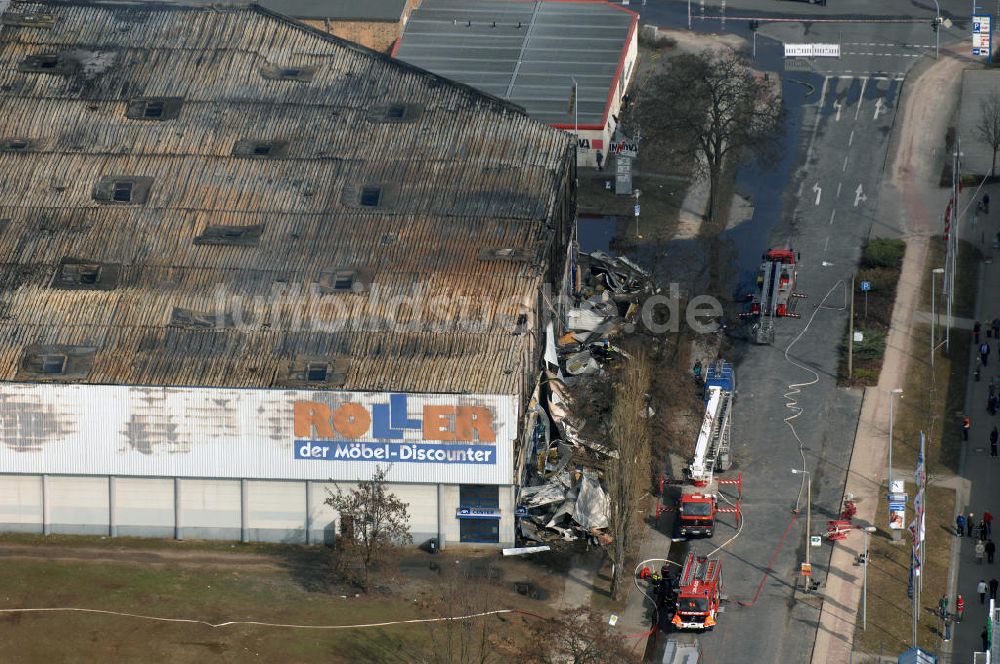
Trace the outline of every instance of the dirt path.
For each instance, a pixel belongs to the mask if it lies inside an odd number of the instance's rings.
[[[159,549],[142,549],[87,547],[4,544],[0,546],[0,559],[29,560],[44,560],[58,562],[77,562],[95,564],[131,564],[160,567],[166,566],[205,569],[235,569],[249,571],[281,571],[287,569],[288,562],[278,557],[243,553],[216,553],[209,551],[186,551]]]

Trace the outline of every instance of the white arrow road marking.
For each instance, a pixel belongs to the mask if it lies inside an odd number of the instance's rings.
[[[842,109],[842,105],[839,100],[834,100],[833,107],[836,111],[836,116],[835,121],[839,122],[841,114]]]
[[[874,113],[873,120],[877,120],[878,116],[883,109],[883,104],[881,96],[876,101]]]
[[[861,184],[859,184],[856,190],[856,195],[854,203],[854,207],[858,207],[860,203],[866,201],[868,197],[863,194],[863,188]]]
[[[863,79],[862,86],[854,119],[857,120],[863,103],[865,89],[867,84],[868,79],[867,77]]]
[[[822,189],[817,182],[812,189],[816,194],[815,205],[817,206],[820,204]]]

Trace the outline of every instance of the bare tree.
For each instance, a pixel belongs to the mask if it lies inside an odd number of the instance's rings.
[[[489,664],[508,660],[516,655],[517,649],[510,647],[509,620],[501,615],[477,616],[498,609],[497,586],[489,580],[493,568],[488,568],[486,579],[445,569],[442,574],[443,578],[437,587],[439,595],[429,608],[437,615],[451,619],[426,624],[428,639],[421,652],[414,658],[421,664]],[[468,591],[474,587],[475,592]]]
[[[344,493],[338,484],[336,493],[328,490],[328,496],[325,502],[340,514],[342,534],[348,533],[344,538],[343,550],[346,557],[360,564],[362,568],[361,588],[367,593],[370,588],[370,574],[396,547],[413,542],[408,525],[409,520],[408,505],[387,490],[386,478],[390,467],[377,466],[371,480],[359,482],[356,488]]]
[[[626,644],[621,638],[610,631],[605,617],[590,608],[579,607],[562,612],[560,617],[536,622],[529,628],[531,648],[526,648],[524,660],[530,664],[624,664],[635,661],[635,657],[627,651]]]
[[[770,82],[755,75],[748,64],[736,51],[721,55],[706,52],[694,54],[680,54],[669,60],[665,71],[653,77],[641,94],[630,122],[638,124],[649,148],[678,152],[694,158],[708,177],[710,187],[708,218],[715,219],[718,212],[720,183],[726,159],[735,160],[734,167],[740,160],[751,156],[763,162],[773,159],[778,154],[776,137],[784,116],[781,101]]]
[[[981,113],[978,125],[976,127],[979,137],[992,148],[992,160],[990,177],[995,177],[997,154],[1000,149],[1000,94],[992,93],[981,101],[980,108]]]
[[[651,455],[651,440],[647,407],[647,397],[650,387],[649,358],[645,351],[639,350],[634,353],[616,385],[612,407],[610,436],[619,456],[608,460],[605,475],[609,504],[609,533],[613,539],[608,546],[608,552],[613,564],[611,583],[611,594],[616,599],[620,599],[626,559],[633,551],[641,526],[639,515],[641,498],[649,487]]]

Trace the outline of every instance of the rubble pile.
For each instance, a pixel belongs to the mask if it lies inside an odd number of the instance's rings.
[[[539,402],[534,407],[535,424],[534,435],[535,460],[527,485],[520,489],[520,532],[523,540],[539,542],[570,541],[589,536],[603,545],[611,541],[604,531],[608,526],[608,496],[601,484],[602,468],[608,458],[617,458],[617,451],[608,444],[607,415],[610,409],[609,398],[598,404],[592,403],[608,388],[605,368],[630,359],[628,354],[612,341],[634,327],[639,314],[640,300],[653,291],[650,274],[626,258],[595,252],[590,254],[579,254],[574,287],[576,304],[567,314],[566,332],[557,339],[551,322],[546,335],[544,384]]]

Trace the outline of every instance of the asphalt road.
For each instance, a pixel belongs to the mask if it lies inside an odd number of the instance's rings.
[[[785,140],[793,164],[780,183],[765,174],[742,174],[739,192],[753,200],[756,211],[744,234],[733,228],[741,263],[754,262],[768,246],[790,245],[801,254],[797,289],[810,297],[797,303],[802,318],[779,320],[773,346],[743,346],[737,364],[739,392],[734,414],[734,457],[744,480],[744,529],[721,553],[726,591],[731,598],[716,630],[698,636],[707,662],[809,662],[819,614],[819,597],[803,592],[797,571],[806,554],[806,498],[803,476],[791,474],[791,468],[804,468],[812,474],[812,532],[819,535],[838,513],[861,404],[860,392],[837,388],[835,377],[848,317],[848,288],[866,237],[894,232],[877,224],[880,186],[900,94],[907,72],[922,57],[933,57],[934,34],[925,23],[783,22],[764,25],[757,43],[758,68],[778,70],[788,103],[798,103],[794,136]],[[759,11],[780,5],[784,14],[843,11],[853,15],[876,11],[859,2],[831,0],[827,8],[775,0],[736,0],[727,6]],[[840,42],[842,58],[793,63],[808,71],[784,71],[781,42]],[[686,9],[678,24],[678,3],[650,3],[643,11],[643,22],[686,26]],[[891,9],[920,17],[935,15],[925,4],[887,0],[876,8],[880,16]],[[733,528],[722,526],[712,541],[695,541],[675,548],[706,554],[733,535]],[[815,579],[822,582],[829,572],[830,546],[810,549]],[[746,31],[745,22],[728,21],[725,30],[717,21],[712,32]],[[782,420],[801,409],[792,429]],[[757,213],[774,215],[778,218],[757,219]],[[801,392],[785,397],[799,383]],[[801,508],[794,524],[792,509]],[[707,21],[694,27],[706,31]],[[956,37],[942,35],[944,44]]]

